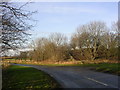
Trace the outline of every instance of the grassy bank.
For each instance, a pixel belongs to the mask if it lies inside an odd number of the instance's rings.
[[[79,65],[81,64],[71,65],[72,66],[76,66],[85,67],[89,67],[93,70],[101,72],[113,74],[118,75],[120,76],[120,62],[119,64],[115,63],[102,63],[100,64],[85,64]]]
[[[120,64],[113,64],[103,63],[101,64],[96,64],[84,65],[87,66],[94,67],[94,70],[102,72],[109,73],[113,74],[118,75],[120,76]]]
[[[23,90],[27,88],[50,88],[48,89],[52,88],[51,89],[55,88],[59,88],[59,84],[57,83],[56,82],[56,81],[47,74],[43,72],[33,68],[29,67],[19,66],[13,65],[7,68],[8,69],[3,70],[3,83],[2,87],[3,85],[3,90],[5,89],[14,88],[23,89]]]
[[[93,69],[91,70],[93,70],[101,72],[113,74],[118,75],[120,76],[120,62],[119,64],[117,63],[101,63],[99,64],[67,64],[69,65],[65,64],[46,64],[49,66],[74,66],[85,67],[89,67]]]

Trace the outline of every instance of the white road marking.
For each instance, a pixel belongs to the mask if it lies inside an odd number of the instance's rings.
[[[92,81],[96,82],[105,86],[108,86],[108,84],[101,82],[91,78],[85,77],[86,78]]]

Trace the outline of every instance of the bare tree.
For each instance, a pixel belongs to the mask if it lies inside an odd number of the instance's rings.
[[[51,42],[55,43],[57,46],[62,45],[67,43],[66,40],[67,42],[67,38],[64,34],[58,33],[53,33],[51,34],[50,34],[49,38]]]
[[[92,60],[98,57],[98,49],[100,45],[101,41],[99,40],[101,40],[101,36],[104,34],[107,29],[107,28],[104,22],[94,21],[95,22],[91,22],[85,25],[80,26],[77,30],[76,34],[77,46],[75,47],[78,47],[80,51],[81,56],[83,56],[89,59],[93,59]]]
[[[0,2],[0,8],[2,11],[0,15],[1,15],[2,19],[1,21],[0,19],[0,24],[1,24],[0,28],[3,30],[0,31],[1,33],[1,37],[0,37],[2,41],[1,46],[2,47],[2,51],[4,51],[10,49],[15,49],[21,46],[21,42],[23,44],[26,40],[27,42],[27,36],[31,34],[29,34],[25,31],[31,30],[29,29],[33,26],[29,25],[28,25],[27,21],[30,20],[30,15],[34,12],[31,12],[23,10],[23,9],[26,4],[19,7],[17,7],[13,4],[15,3],[4,2]]]
[[[58,33],[54,33],[52,34],[47,38],[44,37],[40,38],[37,39],[34,44],[34,51],[30,53],[34,53],[33,56],[34,59],[37,60],[42,60],[40,61],[47,60],[56,61],[65,60],[69,58],[69,54],[68,49],[67,39],[66,36],[62,35],[64,34]]]
[[[101,22],[97,21],[99,22],[94,21],[96,22],[91,22],[88,26],[88,28],[90,32],[91,38],[91,42],[93,43],[90,44],[91,48],[92,52],[91,50],[92,59],[96,59],[94,58],[98,57],[98,54],[97,54],[99,46],[100,46],[101,42],[100,39],[101,41],[101,37],[107,29],[107,28],[104,22]]]
[[[53,53],[55,54],[53,56],[58,60],[63,60],[61,59],[65,60],[63,59],[67,57],[64,57],[65,52],[67,48],[66,49],[67,43],[67,38],[64,34],[58,33],[52,33],[49,37],[50,42],[52,42],[55,46],[53,50],[55,51]]]

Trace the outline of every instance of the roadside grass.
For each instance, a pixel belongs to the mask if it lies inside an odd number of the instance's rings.
[[[92,67],[93,70],[102,72],[107,73],[116,74],[114,75],[119,75],[120,77],[120,62],[119,64],[115,63],[103,63],[99,64],[86,64],[80,65],[78,66],[88,67]]]
[[[5,60],[16,60],[13,58],[11,59],[2,59]]]
[[[101,63],[99,64],[45,64],[43,65],[52,66],[75,66],[84,67],[88,67],[93,68],[91,69],[97,71],[101,72],[113,74],[118,75],[120,76],[120,63]]]
[[[120,63],[102,63],[98,64],[29,64],[32,65],[37,65],[50,66],[73,66],[86,67],[90,67],[91,70],[97,71],[101,72],[108,73],[120,76]],[[20,63],[23,64],[27,64],[25,63]]]
[[[51,77],[47,74],[43,72],[36,69],[30,67],[20,66],[14,65],[9,66],[7,69],[3,69],[3,76],[2,89],[5,90],[3,89],[7,90],[5,89],[9,90],[10,88],[13,89],[24,89],[22,90],[27,89],[42,88],[50,88],[48,89],[60,88],[60,85]]]
[[[100,64],[96,65],[96,66],[95,70],[98,71],[104,72],[107,73],[115,74],[120,76],[120,64],[114,64],[102,63],[104,64]]]
[[[47,66],[73,66],[86,67],[91,67],[92,69],[93,70],[106,73],[114,74],[120,76],[120,63],[101,63],[99,64],[67,64],[69,65],[63,64],[47,64]]]

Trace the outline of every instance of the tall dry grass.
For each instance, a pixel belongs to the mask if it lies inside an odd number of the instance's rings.
[[[120,63],[120,61],[116,60],[87,60],[75,61],[77,60],[71,61],[53,61],[49,60],[41,61],[27,60],[4,60],[3,63],[4,66],[7,66],[7,64],[12,63],[26,64],[93,64],[106,63]]]

